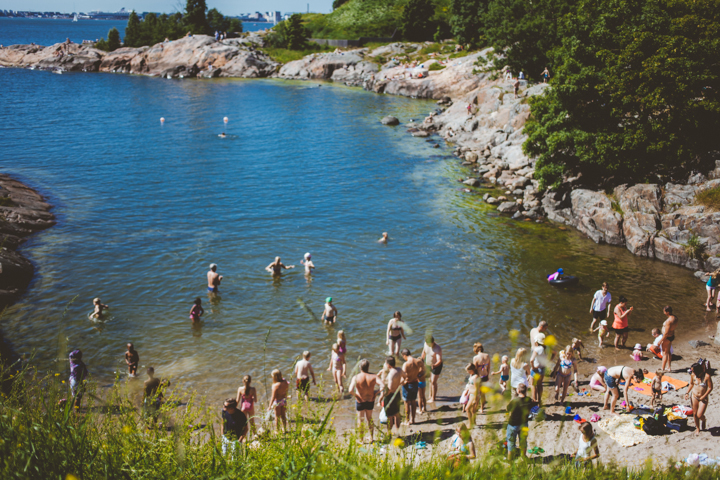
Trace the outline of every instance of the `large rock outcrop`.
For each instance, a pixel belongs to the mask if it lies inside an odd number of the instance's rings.
[[[168,78],[199,77],[207,78],[219,76],[253,78],[271,76],[280,65],[255,48],[256,44],[246,38],[240,39],[230,39],[219,42],[212,37],[203,35],[196,35],[169,42],[160,43],[150,47],[132,48],[122,48],[109,53],[84,45],[62,43],[47,47],[32,45],[16,45],[0,49],[0,65],[8,67],[27,67],[45,69],[71,71],[95,71],[163,76]]]

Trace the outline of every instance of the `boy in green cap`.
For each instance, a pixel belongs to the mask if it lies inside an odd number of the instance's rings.
[[[332,303],[332,297],[327,297],[326,302],[323,313],[321,318],[327,325],[331,325],[335,323],[338,312],[336,307]]]

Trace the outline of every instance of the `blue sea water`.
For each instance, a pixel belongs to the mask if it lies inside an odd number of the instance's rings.
[[[107,38],[109,29],[118,28],[122,39],[127,22],[114,20],[97,20],[79,19],[76,23],[71,20],[61,19],[19,18],[0,17],[0,45],[27,44],[33,43],[46,46],[62,42],[69,38],[73,42],[80,43],[84,40],[90,40],[94,41],[100,38]],[[269,23],[243,22],[243,31],[255,31],[268,28]]]
[[[540,320],[547,320],[562,344],[577,336],[585,337],[591,355],[606,362],[626,362],[626,354],[602,353],[588,334],[590,298],[602,281],[610,281],[612,296],[626,295],[634,306],[629,343],[652,341],[648,330],[662,322],[662,305],[674,304],[687,328],[705,325],[699,308],[705,292],[685,269],[635,257],[622,248],[596,245],[575,232],[502,217],[456,181],[467,174],[445,143],[410,137],[403,127],[384,127],[378,120],[389,113],[405,122],[425,116],[436,104],[325,84],[263,80],[175,80],[115,74],[65,73],[0,68],[0,169],[39,189],[55,207],[58,225],[33,237],[22,249],[37,267],[36,278],[27,294],[0,319],[0,327],[17,351],[45,370],[65,372],[67,352],[81,347],[93,377],[107,384],[124,369],[124,343],[133,341],[145,366],[153,365],[160,375],[216,399],[232,395],[245,373],[260,379],[276,366],[289,375],[295,358],[305,349],[313,352],[317,370],[322,372],[338,330],[346,332],[350,368],[362,356],[370,359],[372,369],[380,369],[384,355],[386,323],[397,309],[410,327],[405,345],[418,354],[426,333],[432,333],[445,351],[444,390],[458,391],[474,342],[482,341],[491,354],[512,354],[511,329],[525,333]],[[550,288],[544,277],[559,267],[583,279],[575,289]],[[218,298],[207,296],[205,277],[210,262],[217,263],[224,278]],[[339,310],[338,325],[327,329],[317,320],[329,295]],[[297,267],[275,280],[263,269],[277,256]],[[97,323],[88,319],[94,296],[111,306],[109,319]],[[202,297],[206,312],[202,325],[193,327],[188,317],[194,298]],[[62,22],[48,20],[44,41],[69,35]],[[306,278],[299,262],[310,251],[318,270]],[[388,246],[376,242],[384,230],[391,234]]]

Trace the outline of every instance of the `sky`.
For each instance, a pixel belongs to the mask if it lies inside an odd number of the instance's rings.
[[[117,11],[124,7],[126,10],[147,11],[170,13],[181,10],[185,4],[185,0],[2,0],[0,4],[1,10],[46,11],[56,11],[67,13],[75,11],[86,12],[98,10],[103,11]],[[260,11],[305,12],[309,3],[311,12],[329,13],[332,9],[332,0],[207,0],[208,8],[216,8],[225,15],[235,15]]]

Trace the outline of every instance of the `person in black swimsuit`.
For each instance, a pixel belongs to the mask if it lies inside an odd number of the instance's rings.
[[[386,342],[389,348],[388,355],[398,355],[401,347],[401,339],[406,339],[403,326],[404,325],[401,319],[401,313],[397,311],[393,314],[393,318],[388,323],[386,335],[387,339]]]

